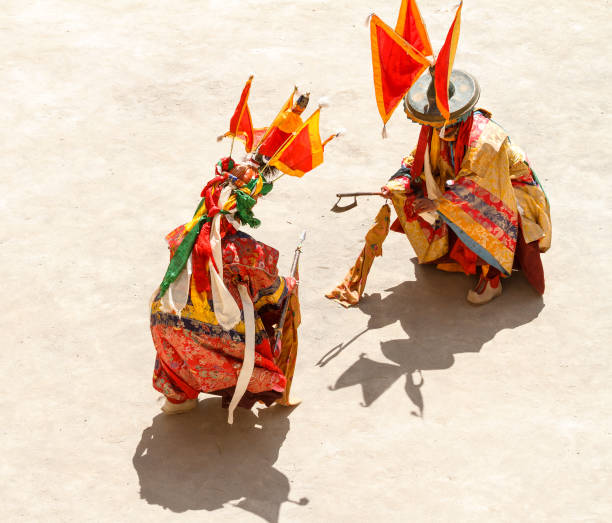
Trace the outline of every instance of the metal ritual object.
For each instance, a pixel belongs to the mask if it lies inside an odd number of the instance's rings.
[[[404,98],[404,110],[409,119],[422,124],[434,126],[442,126],[446,121],[437,108],[434,82],[435,68],[431,66],[414,84]],[[451,125],[459,121],[473,110],[480,96],[480,87],[475,77],[461,70],[452,70],[449,85],[449,101],[450,119],[446,124]]]
[[[353,192],[351,193],[341,193],[335,194],[338,198],[337,202],[331,209],[332,212],[340,213],[345,212],[352,209],[357,206],[357,196],[371,196],[373,195],[382,196],[382,192]],[[353,197],[354,201],[348,205],[342,206],[339,205],[341,199],[347,197]]]
[[[285,302],[282,309],[280,318],[275,330],[275,341],[273,349],[273,353],[274,357],[278,357],[280,355],[281,351],[282,332],[289,304],[290,294],[285,297]],[[295,250],[294,256],[290,272],[290,277],[295,278],[297,273],[299,260],[302,250],[302,245],[306,236],[306,232],[304,229],[299,239],[298,244]],[[298,285],[299,281],[297,281]]]

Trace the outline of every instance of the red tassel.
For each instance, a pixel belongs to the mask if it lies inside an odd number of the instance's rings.
[[[468,118],[468,119],[460,124],[455,145],[455,175],[459,173],[469,141],[471,130],[473,123],[473,112]]]

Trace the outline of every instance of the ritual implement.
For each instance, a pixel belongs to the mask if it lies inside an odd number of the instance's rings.
[[[282,309],[279,321],[275,329],[275,341],[273,351],[274,357],[278,357],[281,352],[281,345],[283,328],[288,308],[290,298],[290,294],[288,294]],[[295,278],[297,274],[299,261],[302,250],[302,245],[306,236],[306,232],[304,229],[299,239],[298,244],[295,250],[294,256],[290,272],[290,277]],[[297,279],[295,283],[299,283]]]
[[[357,196],[370,196],[374,195],[379,196],[383,196],[382,192],[354,192],[350,193],[339,193],[335,195],[338,199],[335,205],[331,209],[332,212],[340,213],[345,212],[357,206]],[[343,197],[353,197],[354,201],[348,205],[342,206],[338,205]]]

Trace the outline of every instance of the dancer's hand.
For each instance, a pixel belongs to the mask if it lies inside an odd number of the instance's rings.
[[[386,186],[382,186],[381,189],[381,194],[384,198],[388,199],[391,198],[391,190]]]
[[[413,204],[413,208],[416,213],[419,213],[431,211],[435,211],[438,206],[437,202],[431,200],[427,198],[416,198]]]

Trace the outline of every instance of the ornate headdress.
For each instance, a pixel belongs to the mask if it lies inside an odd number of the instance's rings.
[[[435,71],[433,66],[429,71],[430,74],[425,73],[416,81],[404,98],[404,110],[408,118],[418,123],[435,127],[457,123],[468,117],[474,108],[480,96],[480,88],[476,79],[471,75],[463,71],[454,69],[450,77],[448,92],[448,120],[442,115],[436,103],[435,82]]]
[[[383,133],[384,138],[386,124],[399,102],[404,98],[404,110],[409,118],[419,123],[436,127],[456,123],[470,114],[479,98],[480,90],[475,78],[462,71],[452,69],[459,35],[462,1],[458,6],[454,20],[438,56],[434,57],[428,35],[415,0],[402,0],[398,21],[394,30],[375,15],[369,16],[375,92],[378,108],[384,124]]]
[[[300,95],[294,104],[294,98],[298,91],[296,86],[269,127],[253,128],[248,102],[253,76],[250,76],[242,92],[241,98],[231,119],[229,131],[218,137],[219,142],[224,137],[232,137],[231,157],[236,137],[245,144],[246,152],[250,154],[249,159],[260,167],[260,173],[271,167],[277,168],[284,174],[300,177],[323,162],[323,152],[326,144],[341,133],[337,132],[321,142],[319,128],[319,117],[322,103],[304,122],[300,116],[300,111],[292,112],[293,108],[305,109],[308,104],[310,92]]]

